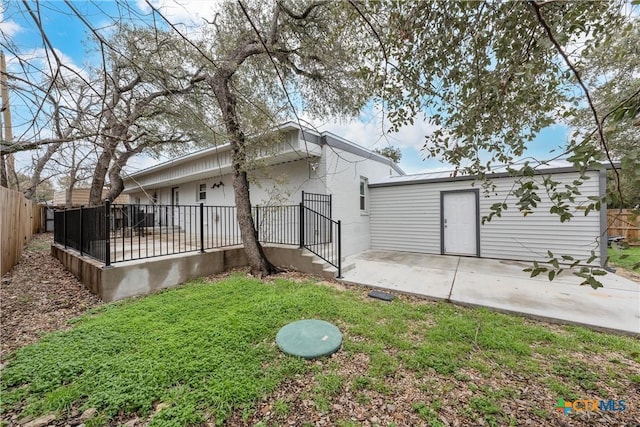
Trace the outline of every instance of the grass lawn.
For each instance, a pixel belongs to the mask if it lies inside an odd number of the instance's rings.
[[[638,270],[640,267],[640,246],[631,246],[625,249],[611,248],[608,249],[609,262],[614,265],[631,270],[635,266]]]
[[[340,289],[321,283],[277,279],[264,283],[239,274],[217,282],[195,281],[183,287],[143,298],[105,305],[76,321],[72,330],[50,334],[37,343],[18,350],[1,372],[2,417],[8,425],[23,417],[55,413],[62,426],[90,407],[97,410],[85,426],[118,425],[137,419],[152,426],[177,426],[213,424],[313,425],[322,420],[328,425],[443,425],[457,421],[462,425],[517,425],[532,421],[533,425],[590,425],[602,425],[604,418],[619,424],[640,422],[640,342],[633,338],[604,334],[577,327],[562,327],[497,313],[402,297],[388,303],[367,298],[361,289]],[[335,323],[344,334],[343,349],[330,358],[308,362],[281,354],[274,343],[275,333],[286,323],[305,318],[319,318]],[[570,400],[581,398],[626,400],[626,411],[566,416],[554,410],[559,398]]]

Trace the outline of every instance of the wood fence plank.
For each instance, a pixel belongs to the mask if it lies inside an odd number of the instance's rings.
[[[0,187],[0,274],[3,275],[11,269],[14,265],[18,263],[24,247],[31,239],[34,233],[38,232],[39,218],[39,206],[26,199],[22,193],[2,187]]]
[[[640,241],[640,216],[634,215],[632,211],[627,209],[620,210],[618,209],[610,209],[607,211],[608,227],[608,236],[623,236],[628,242],[632,243]]]

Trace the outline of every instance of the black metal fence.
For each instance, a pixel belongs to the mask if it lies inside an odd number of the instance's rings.
[[[332,213],[332,195],[314,193],[310,193],[302,191],[301,197],[303,205],[313,211],[328,218],[333,218]]]
[[[332,219],[300,203],[300,247],[304,247],[331,265],[338,269],[338,277],[341,277],[341,222]]]
[[[78,250],[83,255],[88,255],[109,265],[119,262],[226,247],[243,244],[234,206],[172,205],[111,204],[107,202],[104,206],[59,210],[54,213],[54,239],[56,243]],[[259,242],[266,243],[292,245],[306,248],[338,269],[340,274],[340,223],[302,204],[298,205],[270,206],[253,206],[253,217]]]
[[[83,255],[88,255],[102,261],[106,260],[106,242],[107,244],[105,225],[105,206],[97,206],[99,207],[69,209],[54,212],[54,240],[66,248],[72,248],[79,251]]]
[[[285,205],[281,206],[257,206],[253,208],[253,214],[258,236],[258,240],[263,243],[291,245],[299,245],[300,239],[299,228],[300,220],[300,207],[295,205]]]

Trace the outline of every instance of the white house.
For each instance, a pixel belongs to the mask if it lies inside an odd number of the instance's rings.
[[[594,212],[586,217],[583,213],[590,196],[603,198],[606,187],[606,174],[602,171],[587,171],[588,178],[580,188],[582,193],[570,207],[575,216],[568,222],[560,223],[558,216],[550,213],[551,202],[542,188],[538,193],[542,200],[531,214],[524,216],[514,204],[516,198],[511,195],[516,178],[506,173],[495,173],[490,176],[495,187],[489,194],[483,191],[473,176],[452,176],[448,173],[423,174],[408,176],[389,159],[330,133],[302,129],[291,122],[279,127],[282,137],[268,149],[260,149],[254,155],[259,161],[251,171],[251,200],[253,205],[298,205],[304,192],[332,196],[332,209],[328,216],[342,222],[342,255],[346,256],[370,249],[376,249],[532,261],[546,261],[548,252],[587,260],[595,250],[597,264],[602,265],[606,257],[606,207],[603,202],[600,212]],[[132,174],[125,181],[125,191],[132,203],[170,205],[188,205],[233,206],[230,145],[221,145],[196,152]],[[568,164],[562,167],[538,168],[533,180],[551,176],[563,186],[571,183],[580,176]],[[481,219],[490,213],[490,206],[510,199],[510,208],[483,225]],[[228,222],[225,211],[217,211],[214,217],[205,219],[204,230]],[[321,226],[313,229],[316,236],[327,232]],[[271,222],[276,229],[282,223]]]
[[[369,223],[368,182],[386,177],[404,175],[403,171],[393,162],[387,158],[328,132],[317,132],[307,129],[302,129],[294,123],[286,123],[278,128],[282,136],[275,143],[254,153],[256,166],[249,171],[251,201],[253,206],[296,205],[301,202],[302,192],[332,196],[330,216],[342,221],[342,255],[346,256],[370,248]],[[125,180],[125,194],[129,195],[132,203],[168,205],[195,205],[201,203],[211,206],[235,206],[231,170],[231,148],[229,144],[209,148],[162,163],[129,175]],[[225,222],[224,213],[218,213],[214,221]],[[188,228],[191,224],[180,224]],[[207,223],[205,227],[213,226]]]

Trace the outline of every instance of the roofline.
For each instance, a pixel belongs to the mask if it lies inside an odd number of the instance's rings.
[[[477,180],[478,175],[463,175],[465,176],[450,177],[428,178],[410,181],[400,179],[394,182],[370,183],[369,188],[398,186],[405,185],[413,185],[431,183],[447,182],[466,181],[472,181]],[[579,171],[571,165],[566,167],[558,167],[546,169],[535,170],[534,175],[538,175],[564,173],[573,173]],[[489,178],[495,178],[514,177],[514,175],[508,172],[500,172],[485,175]],[[602,170],[597,168],[589,168],[586,170],[592,172]],[[607,169],[612,169],[611,165],[603,166]],[[409,177],[412,175],[407,175],[405,176]]]
[[[325,131],[319,132],[309,127],[301,125],[293,121],[288,121],[276,127],[279,130],[300,130],[303,140],[308,140],[305,134],[309,134],[318,139],[319,144],[326,143],[331,146],[360,156],[369,159],[391,166],[395,171],[401,175],[407,175],[394,161],[387,157],[366,148],[352,141],[346,139],[329,131]]]
[[[401,175],[407,175],[395,162],[388,158],[365,148],[353,142],[349,141],[330,132],[318,132],[308,127],[300,125],[292,121],[287,121],[272,128],[271,131],[299,131],[301,139],[310,142],[316,142],[320,145],[324,142],[333,147],[339,148],[357,155],[383,163],[392,167],[395,171]],[[222,151],[227,151],[231,146],[230,142],[215,146],[201,149],[197,151],[180,156],[134,172],[127,175],[124,179],[134,178],[161,170],[174,165],[183,163],[204,156]],[[307,137],[312,135],[312,139]]]
[[[152,172],[163,169],[169,166],[182,163],[203,156],[220,151],[227,151],[231,146],[229,142],[211,147],[203,148],[199,150],[179,156],[177,157],[137,171],[129,174],[126,176],[132,178]],[[300,126],[291,121],[286,122],[274,127],[271,131],[279,131],[300,130]]]
[[[343,150],[362,157],[382,163],[391,167],[399,174],[406,177],[406,174],[394,161],[389,158],[343,138],[328,131],[321,132],[322,141],[329,146]]]
[[[163,169],[176,164],[180,164],[212,153],[216,153],[220,151],[227,151],[231,146],[230,142],[223,144],[201,149],[191,153],[185,154],[180,156],[137,171],[126,175],[125,179],[132,178]]]

